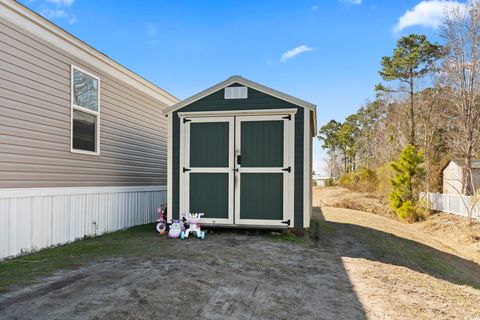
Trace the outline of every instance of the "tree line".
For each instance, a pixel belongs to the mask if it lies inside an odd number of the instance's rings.
[[[447,12],[439,32],[442,43],[431,43],[425,35],[412,34],[398,39],[392,55],[381,58],[379,73],[384,82],[375,86],[376,98],[362,105],[357,112],[349,116],[342,122],[332,120],[320,128],[319,137],[328,153],[328,168],[332,177],[337,180],[346,175],[363,170],[378,175],[387,174],[389,182],[389,192],[392,208],[400,214],[410,219],[418,206],[418,191],[441,191],[442,169],[450,159],[461,159],[463,166],[462,188],[461,193],[468,194],[471,190],[472,160],[480,155],[480,0],[468,1],[465,9],[457,8]]]

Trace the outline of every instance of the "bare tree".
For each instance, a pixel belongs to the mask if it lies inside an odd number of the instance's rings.
[[[446,142],[447,131],[445,125],[451,113],[449,101],[443,92],[440,87],[433,87],[422,91],[417,94],[417,109],[416,120],[418,124],[418,143],[423,152],[425,163],[426,177],[424,186],[428,193],[433,189],[439,190],[441,183],[440,179],[445,160],[443,159],[448,152]]]
[[[462,193],[467,194],[474,189],[470,185],[471,162],[480,141],[480,103],[479,99],[480,87],[480,0],[471,0],[467,4],[465,9],[457,8],[446,13],[446,17],[441,32],[441,37],[446,41],[447,54],[444,60],[443,69],[446,91],[450,95],[453,111],[452,117],[447,129],[451,131],[451,147],[455,154],[462,158],[464,163],[463,169],[464,173],[462,180]]]

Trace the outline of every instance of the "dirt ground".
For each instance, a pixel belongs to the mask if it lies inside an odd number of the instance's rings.
[[[266,235],[247,235],[235,233],[209,233],[206,240],[190,239],[183,241],[156,238],[156,242],[149,245],[164,246],[164,256],[152,258],[148,256],[111,259],[91,264],[75,270],[62,270],[46,278],[39,284],[25,288],[15,288],[0,297],[0,313],[2,319],[221,319],[362,319],[366,316],[353,290],[341,260],[333,253],[307,245],[275,240]]]
[[[397,220],[390,210],[387,203],[380,196],[369,193],[354,192],[342,187],[333,187],[329,188],[315,188],[313,194],[313,203],[314,207],[331,207],[344,208],[375,213],[389,218],[389,220],[376,219],[370,218],[364,224],[374,224],[376,228],[380,229],[391,228],[399,228],[418,235],[414,240],[424,243],[430,246],[439,247],[443,250],[463,257],[474,261],[480,264],[480,221],[472,225],[467,219],[447,213],[436,213],[430,216],[424,221],[411,224],[402,223],[398,224],[392,223],[391,220]],[[350,217],[354,223],[359,223],[355,219],[355,214]]]
[[[319,220],[311,226],[314,240],[288,241],[284,238],[263,233],[251,233],[229,231],[209,233],[207,239],[167,240],[142,228],[142,248],[135,254],[121,255],[105,258],[74,268],[60,270],[39,279],[32,285],[14,285],[0,296],[0,318],[7,319],[283,319],[480,319],[480,266],[465,252],[459,251],[420,225],[408,225],[380,215],[346,209],[324,207],[323,202],[327,201],[317,189],[314,196],[316,205],[322,204],[322,208],[315,208],[315,215]]]

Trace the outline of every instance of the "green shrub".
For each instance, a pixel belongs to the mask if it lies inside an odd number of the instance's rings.
[[[398,160],[392,163],[393,176],[390,182],[392,187],[392,191],[390,195],[390,205],[399,218],[411,222],[420,220],[425,217],[418,205],[418,190],[423,180],[425,172],[422,166],[423,160],[422,152],[412,145],[407,145],[401,153]]]
[[[333,178],[330,178],[326,180],[325,185],[327,187],[332,187],[336,184],[335,183]]]
[[[370,192],[375,190],[377,185],[377,178],[375,172],[371,170],[365,168],[361,168],[356,171],[344,174],[340,178],[338,182],[339,185],[355,191],[359,191]]]

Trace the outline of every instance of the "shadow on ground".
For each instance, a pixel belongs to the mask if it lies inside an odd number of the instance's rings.
[[[195,238],[184,240],[168,239],[152,232],[151,226],[142,226],[118,233],[77,242],[67,246],[45,250],[33,255],[20,258],[21,262],[10,261],[8,265],[0,266],[0,278],[24,272],[34,277],[33,265],[38,271],[47,263],[57,269],[50,268],[46,276],[35,278],[35,284],[10,286],[6,293],[0,296],[0,313],[3,319],[46,319],[57,318],[66,319],[219,319],[366,319],[365,312],[355,293],[340,256],[332,253],[321,246],[312,247],[307,241],[301,243],[284,236],[273,236],[269,233],[233,231],[209,233],[204,241]]]
[[[352,224],[326,221],[321,211],[317,206],[314,210],[314,217],[320,220],[321,232],[319,239],[335,256],[342,257],[361,258],[398,266],[402,266],[421,273],[427,274],[438,279],[445,280],[453,284],[466,285],[476,288],[480,288],[480,266],[474,262],[433,248],[424,244],[371,228]]]
[[[269,233],[232,230],[209,233],[204,241],[194,238],[183,241],[168,239],[152,232],[152,225],[147,225],[43,251],[27,256],[0,263],[0,288],[5,289],[0,298],[0,313],[3,319],[44,319],[57,318],[80,319],[149,319],[153,318],[170,319],[366,319],[366,313],[355,291],[342,260],[346,257],[365,259],[408,268],[452,283],[480,287],[480,266],[472,262],[425,245],[374,229],[351,224],[325,221],[320,209],[315,207],[309,239],[302,242],[288,234],[273,236]]]

